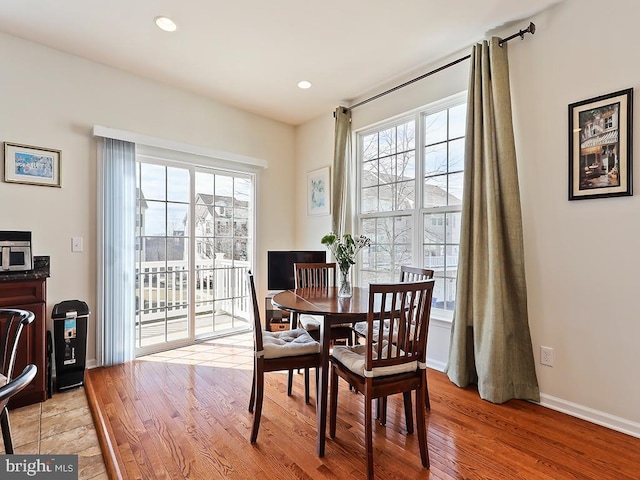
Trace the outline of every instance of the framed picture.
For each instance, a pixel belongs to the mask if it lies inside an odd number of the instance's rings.
[[[632,122],[633,88],[620,91],[571,104],[569,106],[569,200],[573,200],[632,195]]]
[[[5,182],[39,185],[57,187],[61,187],[61,151],[59,150],[24,145],[5,142],[4,147],[5,175]]]
[[[308,215],[328,215],[330,212],[330,170],[328,166],[320,169],[307,173],[307,203]]]

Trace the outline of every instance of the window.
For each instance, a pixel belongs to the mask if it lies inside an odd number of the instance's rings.
[[[360,285],[374,282],[397,281],[401,265],[420,265],[435,270],[436,285],[432,307],[451,313],[455,304],[455,289],[459,243],[463,183],[466,107],[464,93],[373,129],[363,130],[357,134],[357,155],[359,166],[359,232],[371,238],[372,246],[363,251],[359,274]]]

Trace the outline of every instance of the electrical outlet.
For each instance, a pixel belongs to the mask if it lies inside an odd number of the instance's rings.
[[[551,366],[551,368],[554,364],[554,352],[553,348],[544,346],[540,346],[540,363],[543,365]]]

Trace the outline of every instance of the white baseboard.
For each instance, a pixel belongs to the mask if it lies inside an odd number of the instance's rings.
[[[599,425],[639,438],[640,438],[640,423],[612,415],[581,405],[542,393],[540,405],[590,422]]]
[[[447,364],[446,362],[442,362],[437,360],[438,359],[433,359],[427,358],[427,367],[441,372],[444,372],[445,369]]]
[[[92,360],[88,360],[86,364],[86,368],[89,369],[96,368],[97,366],[97,360],[95,359],[90,359]]]

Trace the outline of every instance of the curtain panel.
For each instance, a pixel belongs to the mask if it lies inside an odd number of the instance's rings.
[[[334,150],[331,197],[332,229],[333,233],[353,233],[353,188],[350,187],[352,174],[351,161],[351,111],[343,107],[339,107],[334,111],[335,121]]]
[[[498,37],[473,47],[468,97],[464,190],[456,303],[452,328],[449,359],[446,371],[451,381],[462,387],[476,382],[481,398],[496,403],[502,403],[513,398],[539,401],[539,390],[536,375],[528,320],[521,210],[510,98],[507,44],[500,47]]]
[[[135,143],[107,138],[99,138],[98,154],[98,282],[97,301],[98,305],[97,318],[97,359],[100,366],[113,365],[130,361],[135,358],[135,291],[136,281],[135,260],[136,190]]]

